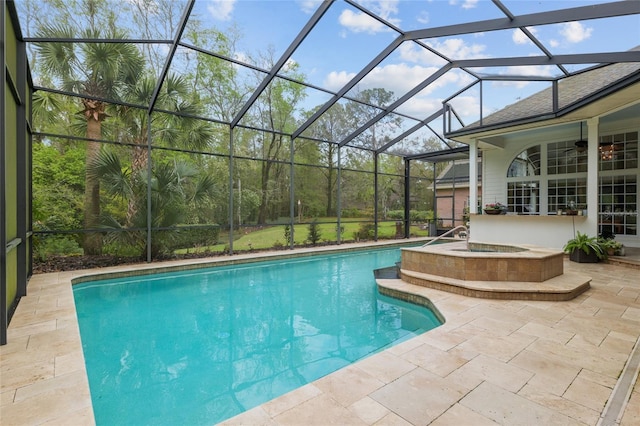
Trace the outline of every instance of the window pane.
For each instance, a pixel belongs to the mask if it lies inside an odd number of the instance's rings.
[[[508,184],[507,203],[510,211],[520,214],[539,214],[539,193],[538,182],[532,181],[521,181],[519,182],[509,182]]]
[[[540,146],[538,145],[521,152],[512,162],[507,173],[507,177],[513,177],[536,176],[540,174]]]

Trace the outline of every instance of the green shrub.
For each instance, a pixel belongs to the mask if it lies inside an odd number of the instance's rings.
[[[601,259],[606,257],[606,253],[603,249],[597,237],[590,237],[586,234],[583,234],[577,231],[576,236],[565,244],[564,249],[565,253],[570,253],[575,250],[581,250],[588,255],[592,251]]]
[[[167,241],[170,251],[180,248],[186,248],[208,246],[216,245],[218,242],[220,231],[219,225],[215,224],[204,224],[202,225],[190,225],[187,227],[178,227],[177,229],[167,231],[172,234],[169,242]]]
[[[284,235],[285,241],[288,246],[290,246],[292,242],[292,236],[291,229],[290,225],[285,225],[284,230]]]
[[[315,219],[309,224],[308,228],[308,232],[307,239],[312,245],[315,245],[320,241],[321,237],[321,233],[318,225]]]
[[[410,210],[409,217],[411,222],[427,222],[433,218],[433,211]],[[404,220],[404,210],[390,210],[387,214],[387,219],[398,220]]]
[[[373,239],[375,235],[375,223],[361,223],[358,230],[354,234],[354,238],[356,241],[369,240]]]
[[[34,258],[41,260],[45,260],[52,255],[82,255],[82,250],[79,245],[71,235],[44,234],[43,235],[37,235],[33,237]]]
[[[345,208],[347,209],[342,209],[341,214],[342,218],[354,218],[361,217],[361,213],[359,209],[355,208]]]

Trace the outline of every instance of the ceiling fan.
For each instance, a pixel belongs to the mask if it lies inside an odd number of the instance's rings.
[[[587,151],[588,146],[588,142],[587,140],[583,138],[582,129],[582,122],[579,123],[580,127],[580,139],[579,139],[574,143],[576,151],[576,152],[581,153],[583,153]]]
[[[582,122],[580,122],[580,138],[574,142],[574,146],[570,148],[565,151],[565,156],[572,152],[576,154],[569,157],[575,159],[576,157],[587,152],[588,146],[588,140],[583,138],[582,127]]]

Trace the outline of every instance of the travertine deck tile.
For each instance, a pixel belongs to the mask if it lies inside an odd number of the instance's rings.
[[[412,370],[416,368],[415,364],[411,362],[405,357],[403,358],[396,356],[389,352],[384,352],[376,356],[367,358],[358,363],[357,367],[373,377],[385,383],[388,383],[393,381]]]
[[[604,386],[595,382],[586,379],[582,377],[577,377],[575,381],[572,383],[563,396],[564,398],[575,402],[599,412],[603,409],[608,399],[611,394],[612,388]]]
[[[527,386],[532,386],[551,393],[558,396],[562,396],[581,371],[579,367],[566,363],[560,360],[548,357],[543,354],[527,350],[520,353],[509,362],[509,364],[531,372],[535,375],[527,382]]]
[[[533,322],[528,322],[518,329],[519,333],[525,334],[537,337],[539,338],[551,340],[561,344],[565,344],[574,337],[574,333],[558,330],[550,326]]]
[[[592,409],[565,398],[546,392],[538,387],[530,386],[528,383],[524,388],[519,391],[518,395],[545,407],[558,412],[566,416],[583,424],[590,425],[596,425],[600,416],[600,411]]]
[[[640,333],[640,271],[607,264],[580,265],[565,261],[564,268],[592,276],[591,289],[568,302],[503,301],[471,298],[390,280],[392,286],[427,297],[444,317],[445,323],[439,327],[228,420],[225,424],[242,425],[297,425],[301,424],[380,425],[533,425],[590,425],[595,426]],[[99,272],[154,268],[177,263],[164,262],[160,264],[116,267],[92,271],[82,271],[36,275],[30,280],[27,296],[22,299],[9,327],[9,344],[0,347],[0,425],[92,425],[94,421],[70,282],[73,277]],[[636,384],[621,421],[622,426],[640,425],[640,385]]]
[[[582,423],[567,416],[516,394],[509,392],[498,386],[484,382],[462,399],[461,404],[474,411],[502,425],[524,426],[537,425],[581,425]]]
[[[390,410],[371,398],[367,396],[348,407],[350,411],[351,411],[367,424],[375,424],[387,416],[390,412]]]
[[[460,404],[456,404],[431,423],[432,426],[472,425],[475,426],[496,426],[500,424]]]
[[[534,373],[514,365],[506,363],[486,355],[479,355],[449,375],[447,378],[470,389],[472,389],[484,382],[492,383],[512,392],[516,392],[525,385],[534,374]]]
[[[355,426],[367,424],[354,413],[337,402],[329,396],[325,394],[321,394],[275,417],[275,421],[280,425],[319,425],[321,426],[333,424],[338,425],[351,425]]]
[[[425,344],[406,354],[405,359],[441,377],[445,377],[465,364],[478,354],[466,353],[456,349],[448,351],[444,351],[430,345]]]
[[[437,418],[467,393],[469,389],[448,380],[442,378],[421,368],[417,368],[395,381],[372,393],[371,397],[375,400],[414,425],[427,424]]]
[[[352,365],[344,368],[314,382],[315,386],[325,394],[340,402],[345,407],[350,405],[384,385],[384,381],[382,381],[356,366]]]

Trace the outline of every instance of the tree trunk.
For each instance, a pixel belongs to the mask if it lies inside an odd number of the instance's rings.
[[[268,195],[268,185],[271,165],[272,163],[268,161],[263,161],[261,169],[261,198],[257,222],[259,224],[264,224],[266,223],[268,204],[269,200]]]
[[[326,191],[327,201],[326,216],[328,217],[332,216],[333,210],[333,195],[334,183],[333,179],[334,175],[334,168],[330,165],[327,172],[327,180]]]
[[[134,226],[135,218],[139,211],[142,207],[139,200],[137,190],[140,186],[143,180],[142,177],[142,173],[147,169],[147,147],[137,146],[133,148],[131,170],[131,185],[134,190],[128,201],[125,225],[126,227],[130,227]]]
[[[99,155],[101,146],[100,142],[93,141],[89,141],[86,148],[85,169],[84,220],[84,229],[97,229],[100,223],[100,182],[98,177],[90,170]],[[102,251],[102,237],[100,233],[90,232],[85,234],[83,245],[84,254],[89,255],[99,255]],[[101,122],[91,116],[87,118],[87,137],[90,139],[99,139],[101,134]]]

